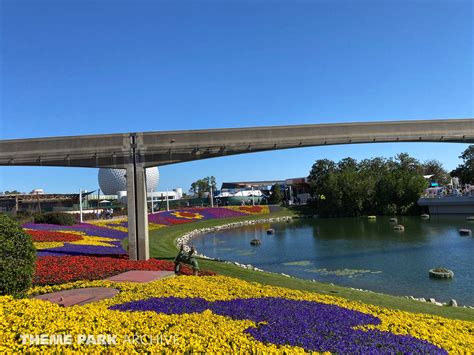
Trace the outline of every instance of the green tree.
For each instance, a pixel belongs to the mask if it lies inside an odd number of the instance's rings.
[[[362,213],[363,201],[363,194],[361,190],[362,185],[359,176],[359,167],[357,161],[351,158],[346,158],[337,163],[337,187],[339,190],[338,198],[341,200],[338,203],[343,215],[354,216],[360,215]]]
[[[280,204],[283,199],[283,195],[279,184],[274,184],[271,189],[271,192],[269,200],[269,204]]]
[[[401,153],[397,155],[393,161],[397,167],[397,168],[407,172],[416,173],[422,175],[423,173],[423,167],[418,160],[412,157],[407,153]]]
[[[309,183],[312,188],[316,188],[321,185],[324,181],[328,177],[330,173],[334,172],[336,168],[336,164],[332,160],[326,159],[322,159],[316,161],[313,165],[308,178]]]
[[[470,145],[459,157],[463,160],[463,163],[459,165],[455,170],[451,171],[450,175],[453,177],[458,177],[462,183],[466,184],[470,184],[474,183],[474,145]]]
[[[365,214],[402,214],[415,213],[417,206],[416,202],[421,195],[427,184],[423,176],[423,166],[414,158],[403,152],[394,158],[387,160],[382,158],[366,159],[359,163],[351,158],[342,159],[337,164],[330,160],[325,159],[316,161],[313,165],[308,179],[313,200],[314,207],[321,216],[355,216]]]
[[[385,214],[402,214],[415,213],[417,208],[416,202],[419,198],[427,186],[427,182],[423,177],[423,167],[417,160],[411,157],[407,153],[402,153],[387,162],[388,166],[388,171],[382,175],[381,179],[377,182],[376,194],[378,202],[379,212]]]
[[[321,159],[315,161],[308,177],[308,183],[310,187],[310,193],[312,197],[314,207],[323,215],[331,215],[335,209],[333,203],[331,187],[335,185],[334,178],[334,174],[336,170],[336,165],[334,161],[327,159]],[[328,198],[330,198],[332,202],[327,202]]]
[[[206,192],[210,192],[211,186],[213,191],[216,191],[216,181],[214,176],[210,176],[202,179],[200,179],[192,183],[191,186],[190,191],[195,197],[202,198]]]
[[[373,215],[380,213],[378,197],[378,191],[376,191],[377,183],[388,171],[388,167],[387,160],[383,158],[377,157],[375,158],[362,160],[359,165],[359,171],[360,189],[363,201],[363,210],[365,214]]]
[[[433,177],[429,180],[436,182],[437,182],[442,185],[445,185],[449,183],[450,179],[450,177],[448,173],[443,167],[441,163],[437,160],[432,159],[434,160],[429,160],[424,162],[423,165],[423,174],[426,175],[433,175]]]

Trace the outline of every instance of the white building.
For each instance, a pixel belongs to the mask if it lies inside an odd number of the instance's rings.
[[[165,200],[168,198],[168,200],[174,200],[181,199],[183,196],[183,192],[182,188],[175,188],[175,189],[167,191],[156,191],[148,192],[147,195],[149,202],[153,198],[154,201],[158,201]]]

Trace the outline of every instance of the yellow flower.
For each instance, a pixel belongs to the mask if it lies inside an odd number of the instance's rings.
[[[255,206],[226,206],[225,208],[236,211],[248,214],[254,214],[256,215],[261,214],[268,214],[270,213],[269,208],[267,205],[259,205]]]
[[[474,323],[424,314],[415,314],[356,302],[337,297],[247,282],[225,276],[201,277],[183,276],[144,284],[126,283],[114,283],[107,281],[81,281],[60,285],[30,288],[29,295],[46,293],[73,288],[94,287],[115,287],[121,290],[114,298],[80,306],[63,307],[44,301],[32,299],[14,299],[9,296],[0,296],[0,353],[25,352],[84,352],[88,353],[105,352],[128,353],[132,352],[169,353],[201,352],[216,353],[305,353],[303,348],[261,343],[243,330],[257,325],[249,320],[236,320],[207,311],[199,313],[176,315],[158,314],[154,312],[125,312],[109,310],[111,305],[153,297],[201,297],[210,301],[260,297],[280,297],[289,299],[322,302],[374,315],[381,320],[381,325],[358,327],[362,329],[377,329],[398,334],[406,334],[422,339],[453,352],[468,352],[474,348]],[[21,334],[70,334],[75,338],[83,334],[109,334],[117,336],[117,344],[109,346],[80,344],[64,345],[35,345],[21,344]],[[130,342],[130,335],[161,335],[161,340],[146,344],[134,344]],[[175,340],[168,343],[162,339]]]
[[[33,243],[36,248],[36,249],[40,250],[45,249],[51,249],[55,248],[62,247],[64,246],[64,242],[35,242]]]
[[[204,218],[204,216],[198,213],[183,211],[177,211],[170,214],[173,215],[179,218],[190,219],[200,219]]]
[[[82,245],[92,245],[97,246],[112,247],[116,247],[116,245],[110,243],[116,241],[120,240],[118,239],[108,238],[104,237],[94,236],[83,235],[82,240],[71,242],[69,242],[69,244]]]
[[[68,242],[34,242],[35,247],[40,250],[43,249],[50,249],[55,248],[62,247],[66,244],[83,245],[89,245],[109,247],[115,247],[117,246],[111,243],[120,239],[109,238],[97,236],[87,236],[84,232],[65,230],[61,231],[59,230],[56,232],[61,232],[81,236],[82,239],[80,240]]]
[[[128,228],[124,226],[120,226],[119,224],[129,221],[128,220],[125,216],[125,218],[119,218],[111,220],[99,220],[97,221],[93,220],[86,222],[89,224],[95,225],[101,227],[115,230],[123,232],[128,232]]]
[[[156,230],[166,227],[166,225],[161,224],[149,223],[149,230]]]

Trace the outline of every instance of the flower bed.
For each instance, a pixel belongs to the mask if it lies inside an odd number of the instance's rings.
[[[203,208],[191,208],[179,210],[161,212],[149,215],[149,222],[153,224],[162,225],[173,225],[185,223],[189,223],[202,220],[238,217],[245,216],[251,214],[267,214],[271,211],[268,206],[225,206],[227,207]]]
[[[403,336],[377,330],[355,330],[354,327],[368,325],[380,325],[380,319],[372,315],[333,305],[315,302],[272,297],[241,299],[210,302],[200,298],[188,298],[167,297],[163,298],[150,298],[146,300],[135,301],[110,307],[111,310],[132,311],[153,311],[157,313],[176,314],[202,313],[207,310],[211,310],[215,314],[225,316],[238,320],[247,319],[261,325],[247,328],[244,332],[249,334],[254,338],[264,343],[298,346],[310,351],[325,351],[342,353],[353,352],[360,353],[376,350],[382,353],[395,353],[403,349],[403,352],[432,353],[447,353],[440,348],[426,341],[409,336]]]
[[[126,218],[108,220],[90,221],[69,226],[62,226],[47,224],[26,223],[23,227],[33,238],[34,243],[38,251],[38,256],[91,255],[126,255],[126,251],[121,247],[121,240],[127,237],[128,223]],[[271,211],[268,206],[230,206],[228,207],[204,208],[192,208],[161,212],[149,215],[149,229],[154,230],[169,226],[195,222],[203,220],[238,217],[254,214],[267,214]]]
[[[94,225],[87,223],[82,223],[71,226],[63,226],[44,224],[29,223],[22,225],[26,232],[32,235],[34,244],[38,251],[38,256],[48,256],[83,255],[125,255],[126,251],[121,247],[121,240],[127,237],[127,233],[113,229]]]
[[[65,283],[80,280],[99,280],[131,270],[170,271],[174,271],[174,263],[171,261],[152,259],[145,261],[131,261],[124,257],[116,258],[111,257],[73,256],[65,256],[59,257],[49,256],[45,256],[37,259],[36,268],[33,283],[36,285],[49,285]],[[188,275],[192,275],[192,270],[183,264],[182,273]],[[200,275],[214,275],[214,272],[205,271],[200,271]]]
[[[43,231],[39,230],[26,230],[26,232],[32,236],[32,240],[36,243],[55,242],[73,242],[78,241],[82,239],[79,235],[66,232]]]
[[[122,254],[125,252],[121,247],[119,238],[108,238],[95,235],[87,235],[86,232],[77,231],[61,232],[42,232],[48,235],[48,242],[39,241],[34,241],[34,244],[38,251],[39,256],[54,255],[71,255],[94,254],[103,254],[107,255],[112,254]],[[29,234],[32,231],[26,230]]]
[[[329,351],[347,353],[427,353],[468,352],[474,348],[474,323],[447,319],[425,314],[416,314],[364,304],[336,297],[258,284],[222,276],[202,277],[189,276],[163,280],[146,284],[114,283],[103,281],[79,282],[54,286],[31,288],[30,295],[81,287],[118,287],[121,292],[113,298],[85,305],[66,308],[43,301],[30,299],[16,300],[8,296],[0,297],[0,309],[3,315],[0,321],[0,352],[23,352],[27,351],[56,352],[70,350],[81,352],[113,352],[128,353],[136,351],[158,353],[210,352],[269,353],[302,353],[306,351]],[[115,337],[115,342],[109,346],[80,344],[49,346],[22,344],[20,334],[70,334],[75,340],[80,335],[90,335],[107,334]],[[130,337],[143,340],[136,342],[130,341]]]
[[[80,280],[93,280],[102,279],[123,272],[131,270],[174,270],[174,264],[170,261],[160,261],[152,259],[146,262],[126,260],[127,252],[121,247],[121,241],[127,237],[128,224],[126,218],[92,221],[71,226],[63,226],[48,224],[40,224],[30,223],[23,225],[24,230],[31,235],[38,253],[37,266],[34,282],[37,285],[55,284]],[[228,208],[196,208],[163,212],[151,215],[149,227],[151,230],[173,225],[215,218],[222,218],[242,216],[247,214]],[[267,206],[255,206],[254,212],[258,210],[262,214],[270,212]],[[191,274],[191,270],[187,267],[183,267],[184,274]],[[199,274],[210,275],[214,273],[204,271]]]

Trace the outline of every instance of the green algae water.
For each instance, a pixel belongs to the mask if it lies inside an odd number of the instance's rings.
[[[405,232],[393,231],[394,223],[390,223],[388,217],[378,217],[374,222],[363,218],[311,219],[299,220],[289,223],[283,222],[254,225],[225,230],[200,236],[192,241],[198,252],[208,256],[252,265],[267,271],[282,273],[301,278],[390,294],[430,298],[445,302],[453,298],[460,304],[474,305],[474,237],[460,237],[458,230],[462,228],[474,229],[474,222],[467,221],[465,216],[431,216],[430,220],[423,220],[418,217],[398,217],[398,223],[405,226]],[[439,266],[454,270],[455,276],[450,280],[440,280],[429,278],[428,270]],[[251,246],[250,241],[256,238],[262,241],[261,246]],[[274,234],[267,234],[268,228],[274,228]]]

